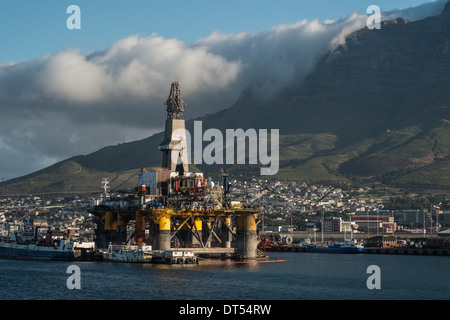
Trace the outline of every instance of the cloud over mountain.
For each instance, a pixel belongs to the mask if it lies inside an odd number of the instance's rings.
[[[216,112],[232,105],[244,88],[253,85],[262,98],[269,97],[294,79],[300,80],[313,70],[319,58],[338,44],[343,43],[346,35],[365,26],[367,15],[354,13],[336,22],[312,20],[305,20],[292,24],[280,25],[259,33],[224,34],[216,32],[193,43],[188,43],[175,39],[166,39],[156,35],[149,37],[133,35],[118,41],[102,51],[84,53],[75,48],[49,54],[38,59],[25,62],[0,64],[0,104],[2,112],[0,119],[0,178],[10,178],[31,172],[71,156],[91,152],[107,145],[144,138],[161,130],[165,119],[165,107],[163,103],[167,97],[171,81],[178,78],[181,82],[186,105],[186,117],[191,118]],[[438,14],[444,6],[444,0],[421,6],[419,10],[409,9],[386,13],[389,18],[404,14],[410,20],[422,18],[425,11],[427,15]]]

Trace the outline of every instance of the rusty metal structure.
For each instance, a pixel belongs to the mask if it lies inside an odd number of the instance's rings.
[[[178,119],[183,120],[184,110],[184,109],[186,105],[183,100],[182,97],[181,87],[178,81],[174,81],[173,83],[172,81],[170,92],[165,104],[167,107],[167,111],[168,119]]]
[[[162,167],[152,171],[140,169],[138,183],[134,189],[123,192],[105,193],[103,201],[95,206],[90,211],[97,225],[96,234],[96,243],[99,248],[106,248],[110,243],[123,244],[132,242],[138,245],[151,245],[154,251],[165,252],[182,249],[194,252],[197,256],[208,258],[221,257],[244,259],[256,259],[259,255],[257,233],[257,226],[260,221],[261,209],[231,198],[229,178],[226,171],[221,170],[222,181],[217,183],[205,178],[201,172],[190,172],[187,160],[185,126],[183,116],[185,104],[182,98],[179,81],[172,82],[169,96],[166,102],[167,114],[164,139],[159,148],[163,153]],[[127,230],[134,224],[132,236],[127,236]]]

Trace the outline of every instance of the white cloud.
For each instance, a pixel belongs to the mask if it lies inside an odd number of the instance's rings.
[[[355,13],[341,21],[321,23],[318,19],[311,21],[303,20],[296,23],[276,26],[264,32],[255,34],[243,33],[232,35],[222,34],[215,32],[208,37],[197,41],[195,45],[204,47],[210,52],[220,55],[231,61],[239,61],[242,65],[241,77],[239,79],[243,87],[254,85],[259,88],[258,92],[263,99],[267,99],[294,79],[301,79],[314,69],[316,62],[327,52],[339,44],[343,43],[346,35],[365,26],[367,16]]]
[[[71,103],[82,102],[91,104],[103,101],[107,95],[108,89],[112,87],[112,82],[104,66],[89,61],[76,49],[71,49],[49,56],[41,66],[42,70],[39,73],[39,81],[37,84],[37,89],[46,99]]]

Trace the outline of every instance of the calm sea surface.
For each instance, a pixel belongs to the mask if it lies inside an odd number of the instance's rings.
[[[358,255],[311,253],[270,253],[271,258],[286,259],[286,262],[241,264],[167,266],[163,265],[110,263],[102,262],[56,262],[0,259],[0,300],[76,300],[80,299],[123,300],[278,300],[324,300],[343,299],[348,300],[420,299],[445,300],[450,299],[450,257],[430,256],[413,256],[362,254]],[[73,264],[79,266],[81,275],[81,289],[68,290],[66,282],[71,274],[67,273],[67,268]],[[368,289],[366,283],[369,276],[366,269],[371,265],[379,266],[381,273],[381,289]]]

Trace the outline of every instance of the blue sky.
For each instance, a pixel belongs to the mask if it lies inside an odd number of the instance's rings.
[[[316,0],[312,1],[300,0],[226,0],[184,0],[159,1],[150,0],[72,0],[68,1],[54,0],[27,1],[21,0],[6,0],[0,2],[0,38],[3,44],[0,53],[0,63],[12,61],[24,61],[36,58],[74,46],[85,52],[104,49],[116,41],[135,34],[146,36],[156,34],[166,38],[175,38],[187,42],[192,42],[208,36],[214,31],[233,34],[244,32],[254,33],[263,31],[277,25],[296,22],[305,19],[312,20],[317,18],[321,21],[328,19],[338,20],[355,11],[364,13],[368,6],[376,4],[384,11],[415,6],[432,1],[420,0]],[[69,16],[66,12],[67,7],[74,4],[81,8],[81,30],[68,30],[65,22]]]

